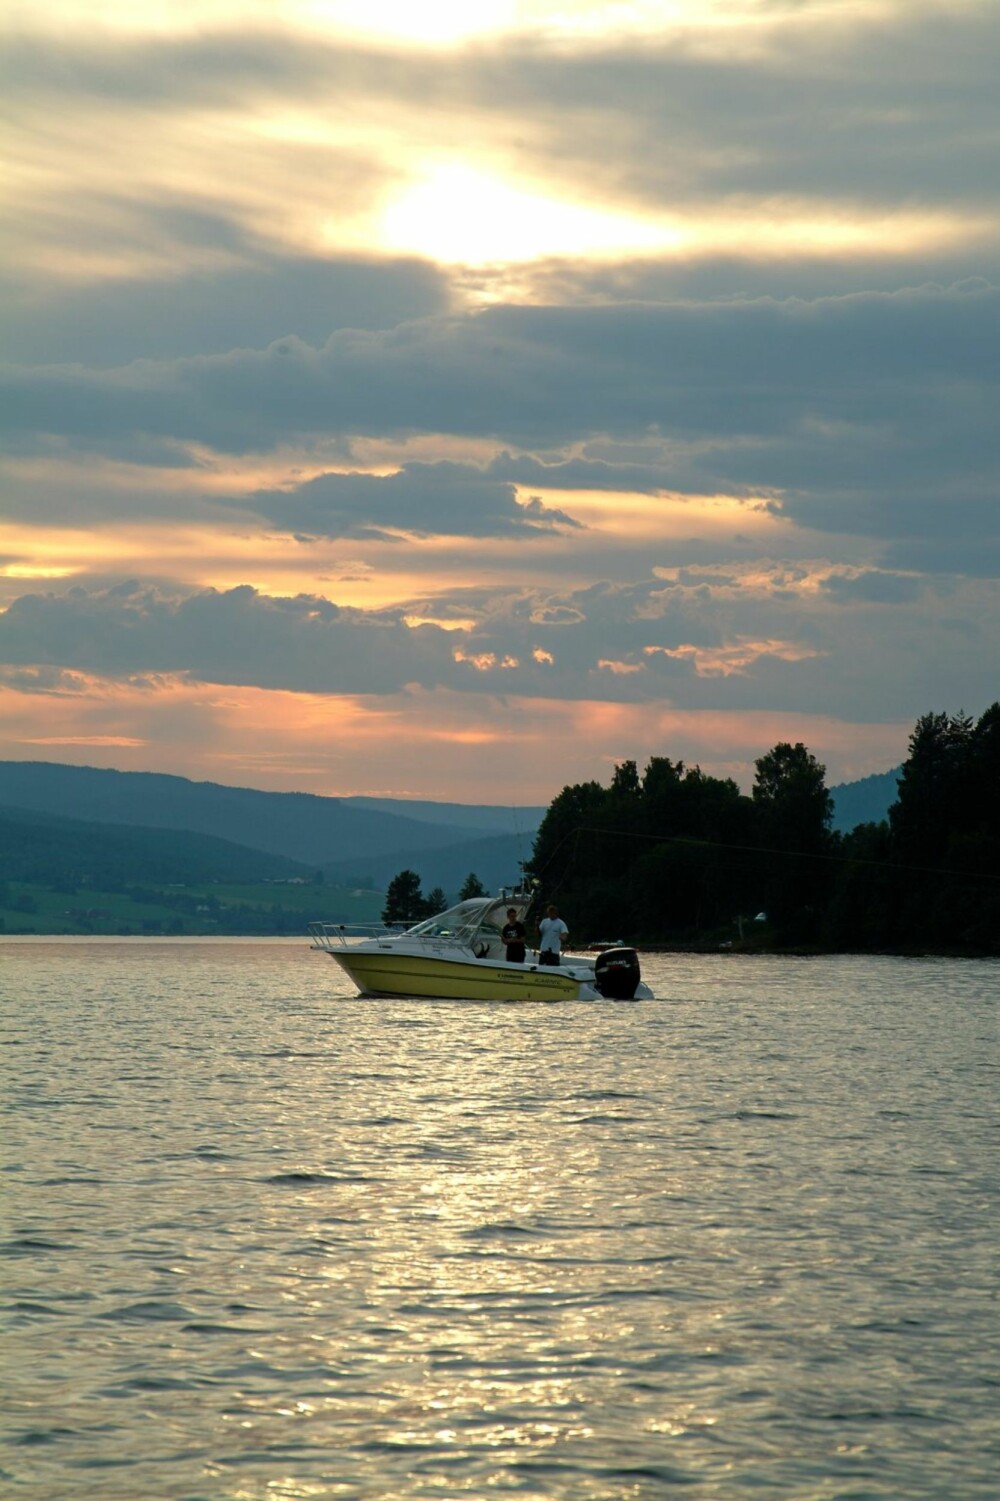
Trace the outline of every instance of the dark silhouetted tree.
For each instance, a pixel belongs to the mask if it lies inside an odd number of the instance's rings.
[[[640,792],[640,783],[637,765],[634,760],[627,760],[615,766],[610,790],[613,795],[632,798],[637,798]]]
[[[475,872],[470,872],[466,878],[459,892],[459,900],[462,901],[485,896],[486,892],[484,887]]]
[[[946,852],[951,832],[960,818],[963,784],[968,780],[973,734],[972,721],[965,714],[928,713],[918,720],[909,742],[909,755],[901,770],[897,803],[889,812],[896,856],[913,862],[932,863],[941,859]]]
[[[755,762],[756,778],[752,796],[757,815],[758,838],[766,871],[763,905],[782,942],[812,941],[820,930],[823,916],[822,907],[829,893],[832,871],[822,858],[833,853],[833,841],[830,832],[834,804],[825,784],[825,768],[802,743],[781,742]]]
[[[383,921],[387,923],[415,923],[427,915],[425,900],[422,893],[419,874],[409,869],[404,869],[391,880],[386,891],[386,901],[382,913]]]
[[[972,738],[971,751],[970,801],[974,811],[974,820],[979,829],[992,840],[1000,844],[1000,702],[995,702],[983,713],[975,727]]]
[[[800,741],[794,745],[782,741],[755,763],[757,773],[752,798],[762,816],[761,827],[784,848],[806,851],[821,851],[827,847],[829,830],[833,814],[833,800],[825,785],[826,770]]]
[[[993,703],[976,723],[966,714],[930,713],[919,718],[910,739],[909,756],[900,773],[898,802],[890,811],[896,898],[892,916],[892,941],[908,947],[973,947],[996,951],[1000,929],[1000,752],[1000,704]]]

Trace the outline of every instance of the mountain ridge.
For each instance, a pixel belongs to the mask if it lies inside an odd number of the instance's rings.
[[[0,879],[32,883],[57,881],[75,885],[132,882],[155,884],[184,884],[207,880],[304,880],[314,874],[309,867],[279,855],[274,855],[196,831],[91,822],[49,813],[0,805]]]
[[[196,781],[168,774],[70,766],[61,763],[0,761],[0,805],[100,823],[183,830],[207,834],[317,868],[346,860],[356,865],[358,858],[390,856],[395,850],[443,847],[497,834],[496,818],[502,813],[514,818],[514,811],[483,807],[484,825],[464,821],[454,824],[423,816],[414,818],[379,807],[355,806],[351,800],[298,792],[274,792]]]
[[[901,764],[885,772],[872,774],[854,782],[840,784],[829,789],[834,802],[833,829],[845,834],[861,823],[878,822],[887,817],[888,811],[898,796],[898,778],[902,770]]]

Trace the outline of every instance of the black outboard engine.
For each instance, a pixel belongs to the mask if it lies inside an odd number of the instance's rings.
[[[598,956],[595,965],[595,985],[604,998],[627,1000],[633,999],[640,982],[640,968],[637,953],[633,948],[618,947],[605,950]]]

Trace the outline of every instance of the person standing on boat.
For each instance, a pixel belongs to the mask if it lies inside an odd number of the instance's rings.
[[[540,945],[539,952],[539,965],[560,965],[562,944],[568,940],[568,928],[559,916],[555,905],[550,904],[547,909],[547,916],[539,922]]]
[[[524,963],[526,953],[526,930],[523,924],[517,919],[517,908],[507,908],[507,922],[501,933],[502,940],[506,946],[506,961],[511,962]]]

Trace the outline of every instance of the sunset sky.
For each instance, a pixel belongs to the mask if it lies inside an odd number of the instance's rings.
[[[750,785],[754,760],[779,739],[805,740],[837,783],[896,765],[917,715],[933,709],[980,711],[1000,695],[1000,336],[1000,4],[987,0],[638,0],[634,3],[434,0],[15,0],[7,8],[3,522],[0,543],[0,757],[154,770],[271,789],[544,804],[567,782],[608,777],[616,760],[665,754]]]

